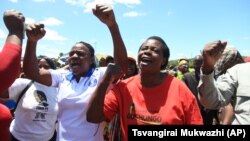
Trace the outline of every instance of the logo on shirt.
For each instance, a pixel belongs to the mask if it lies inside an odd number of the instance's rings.
[[[38,103],[38,105],[36,107],[36,114],[34,120],[35,121],[45,121],[46,117],[45,118],[47,111],[48,113],[48,108],[49,104],[47,103],[47,99],[45,94],[44,93],[44,92],[37,90],[35,90],[33,94],[35,98]]]
[[[135,119],[145,124],[152,125],[161,125],[161,120],[162,120],[160,116],[156,115],[140,114],[136,113],[135,107],[134,103],[131,103],[129,107],[129,112],[127,116],[128,119]],[[147,113],[149,112],[144,111]]]
[[[91,79],[88,84],[88,86],[93,87],[97,85],[97,79],[95,78],[96,79]]]

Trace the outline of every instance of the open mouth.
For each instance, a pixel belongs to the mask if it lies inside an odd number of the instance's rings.
[[[152,63],[151,59],[147,57],[143,57],[142,59],[141,57],[140,63],[141,65],[145,65],[146,66]]]

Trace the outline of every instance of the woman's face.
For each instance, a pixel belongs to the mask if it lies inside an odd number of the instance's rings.
[[[161,68],[161,66],[165,64],[166,60],[167,59],[163,57],[163,51],[161,42],[157,41],[159,40],[152,39],[148,39],[150,40],[145,41],[139,51],[138,56],[138,66],[143,74],[143,72],[160,72]]]
[[[74,75],[77,76],[81,77],[82,76],[87,72],[91,65],[92,64],[94,63],[94,58],[92,57],[91,56],[89,49],[84,45],[81,43],[79,43],[75,44],[69,53],[69,55],[68,62],[71,69]]]
[[[45,59],[41,59],[38,63],[38,64],[39,69],[46,69],[47,70],[51,68],[47,61]]]
[[[137,70],[136,66],[137,67],[135,62],[134,62],[130,60],[128,60],[128,66],[127,70],[125,74],[125,77],[128,78],[132,76],[136,75],[136,68]]]

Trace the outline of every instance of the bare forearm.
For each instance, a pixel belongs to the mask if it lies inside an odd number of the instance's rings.
[[[106,80],[102,81],[96,89],[93,96],[90,101],[89,106],[87,110],[87,121],[95,123],[99,123],[105,120],[105,116],[103,110],[104,104],[104,100],[107,88],[108,88],[109,84]]]
[[[112,25],[114,26],[109,27],[109,31],[110,30],[113,41],[114,49],[114,54],[115,64],[120,65],[122,69],[123,74],[125,71],[126,73],[127,67],[127,53],[124,42],[123,41],[120,33],[119,28],[117,24]]]
[[[37,42],[32,41],[28,40],[27,42],[26,51],[24,57],[24,65],[23,63],[24,67],[24,72],[27,76],[28,78],[35,79],[39,74],[38,64],[36,56],[36,46]]]

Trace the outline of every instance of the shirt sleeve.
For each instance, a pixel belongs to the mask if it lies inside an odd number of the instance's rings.
[[[9,90],[9,98],[15,100],[17,100],[19,96],[24,89],[29,83],[31,80],[26,79],[22,78],[19,78],[15,80],[13,84],[9,87],[8,92]]]
[[[8,88],[14,81],[17,77],[20,71],[20,67],[21,55],[22,50],[20,46],[10,43],[6,43],[3,48],[1,52],[0,53],[0,79],[0,92]]]
[[[212,109],[217,109],[222,106],[224,106],[231,101],[231,99],[234,93],[235,93],[237,82],[235,79],[234,71],[232,70],[230,71],[228,71],[224,74],[219,76],[215,82],[214,75],[214,73],[211,73],[207,75],[202,74],[200,79],[198,87],[199,93],[199,99],[202,105],[207,108]]]

